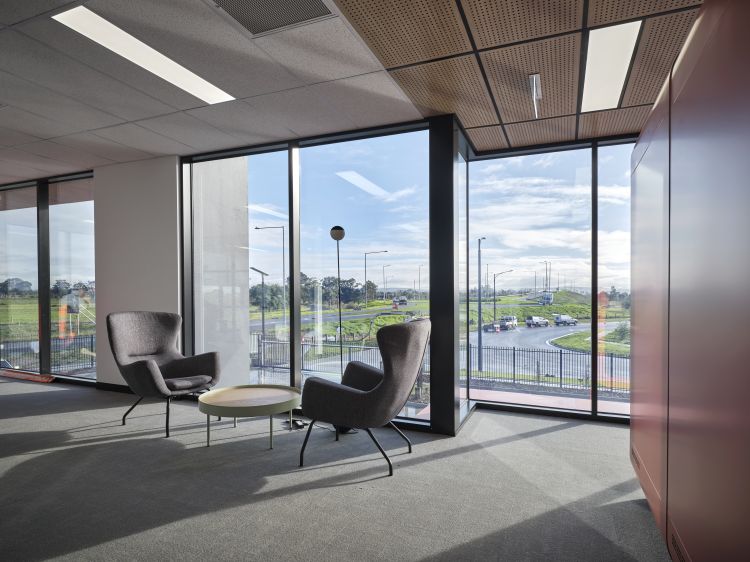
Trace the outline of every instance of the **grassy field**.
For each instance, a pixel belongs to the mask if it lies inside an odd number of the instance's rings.
[[[32,340],[38,338],[38,303],[36,298],[2,298],[0,302],[0,337],[3,341]],[[95,334],[95,325],[81,315],[80,320],[80,335]],[[52,299],[51,320],[54,335],[57,331],[59,303],[59,299]],[[88,305],[86,310],[95,316],[95,305]]]
[[[591,348],[591,340],[589,331],[582,331],[560,337],[551,341],[554,345],[565,349],[575,351],[590,352]],[[609,341],[605,335],[603,342],[603,348],[599,350],[604,353],[612,353],[620,355],[630,356],[630,345],[625,344],[614,341]]]

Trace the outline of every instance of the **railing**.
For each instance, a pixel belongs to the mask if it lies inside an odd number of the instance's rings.
[[[476,345],[463,343],[460,344],[461,378],[462,385],[466,386],[467,373],[470,373],[470,388],[477,389],[537,392],[585,396],[591,391],[591,357],[590,353],[558,349],[482,346],[482,371],[478,370],[478,350]],[[598,392],[613,400],[627,400],[630,392],[630,356],[609,353],[598,357]],[[302,371],[314,373],[340,373],[339,343],[317,343],[303,342],[302,347]],[[289,369],[289,343],[285,341],[263,340],[258,337],[254,366],[269,369]],[[383,367],[378,347],[343,343],[344,362],[360,361],[378,368]],[[419,385],[429,384],[430,370],[430,356],[428,347],[422,373],[418,381]],[[470,369],[466,369],[468,358]]]
[[[81,335],[71,338],[51,338],[51,364],[53,373],[64,373],[69,374],[79,372],[91,372],[95,370],[96,362],[95,352],[96,346],[96,335]],[[2,341],[0,345],[0,360],[6,361],[11,367],[23,370],[39,371],[39,341]]]

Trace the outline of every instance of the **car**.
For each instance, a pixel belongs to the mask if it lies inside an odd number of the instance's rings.
[[[518,321],[516,316],[502,316],[500,319],[499,326],[500,330],[509,330],[516,329],[518,325]]]
[[[398,304],[401,306],[407,306],[408,304],[408,299],[404,296],[402,296],[398,298]]]
[[[532,327],[549,327],[549,320],[543,317],[535,316],[528,316],[526,319],[526,326],[531,328]]]
[[[561,325],[570,326],[574,326],[578,324],[578,320],[568,315],[562,314],[557,314],[554,318],[554,322],[556,326],[563,326]]]
[[[495,333],[499,332],[501,328],[499,324],[492,323],[488,323],[483,326],[483,331],[486,332],[491,333]]]

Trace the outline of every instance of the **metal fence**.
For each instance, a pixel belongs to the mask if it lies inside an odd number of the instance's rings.
[[[91,372],[95,370],[96,362],[95,352],[96,344],[96,335],[81,335],[70,338],[51,338],[51,364],[53,373],[59,373],[74,374],[80,372]],[[0,360],[7,362],[1,364],[22,370],[39,371],[39,341],[2,341],[0,345]]]
[[[584,396],[589,394],[591,387],[591,357],[589,353],[558,349],[482,346],[482,368],[480,372],[477,346],[461,342],[461,384],[466,385],[466,376],[470,373],[469,387],[476,389],[540,392]],[[628,400],[630,390],[630,356],[609,353],[598,356],[598,392],[614,400]],[[303,342],[302,347],[302,371],[316,373],[340,373],[339,343]],[[284,341],[258,339],[254,363],[258,368],[289,369],[289,343]],[[378,347],[343,343],[344,362],[360,361],[378,368],[383,367]],[[428,347],[419,384],[429,383],[430,371],[430,355]]]

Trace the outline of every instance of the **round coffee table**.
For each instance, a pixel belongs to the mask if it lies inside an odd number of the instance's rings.
[[[270,424],[270,448],[273,449],[273,415],[288,412],[290,416],[290,431],[292,427],[292,412],[294,408],[299,406],[301,402],[301,391],[297,388],[280,385],[244,385],[215,389],[199,396],[199,411],[207,415],[207,446],[210,446],[210,415],[235,418],[235,426],[237,417],[255,417],[268,415]]]

